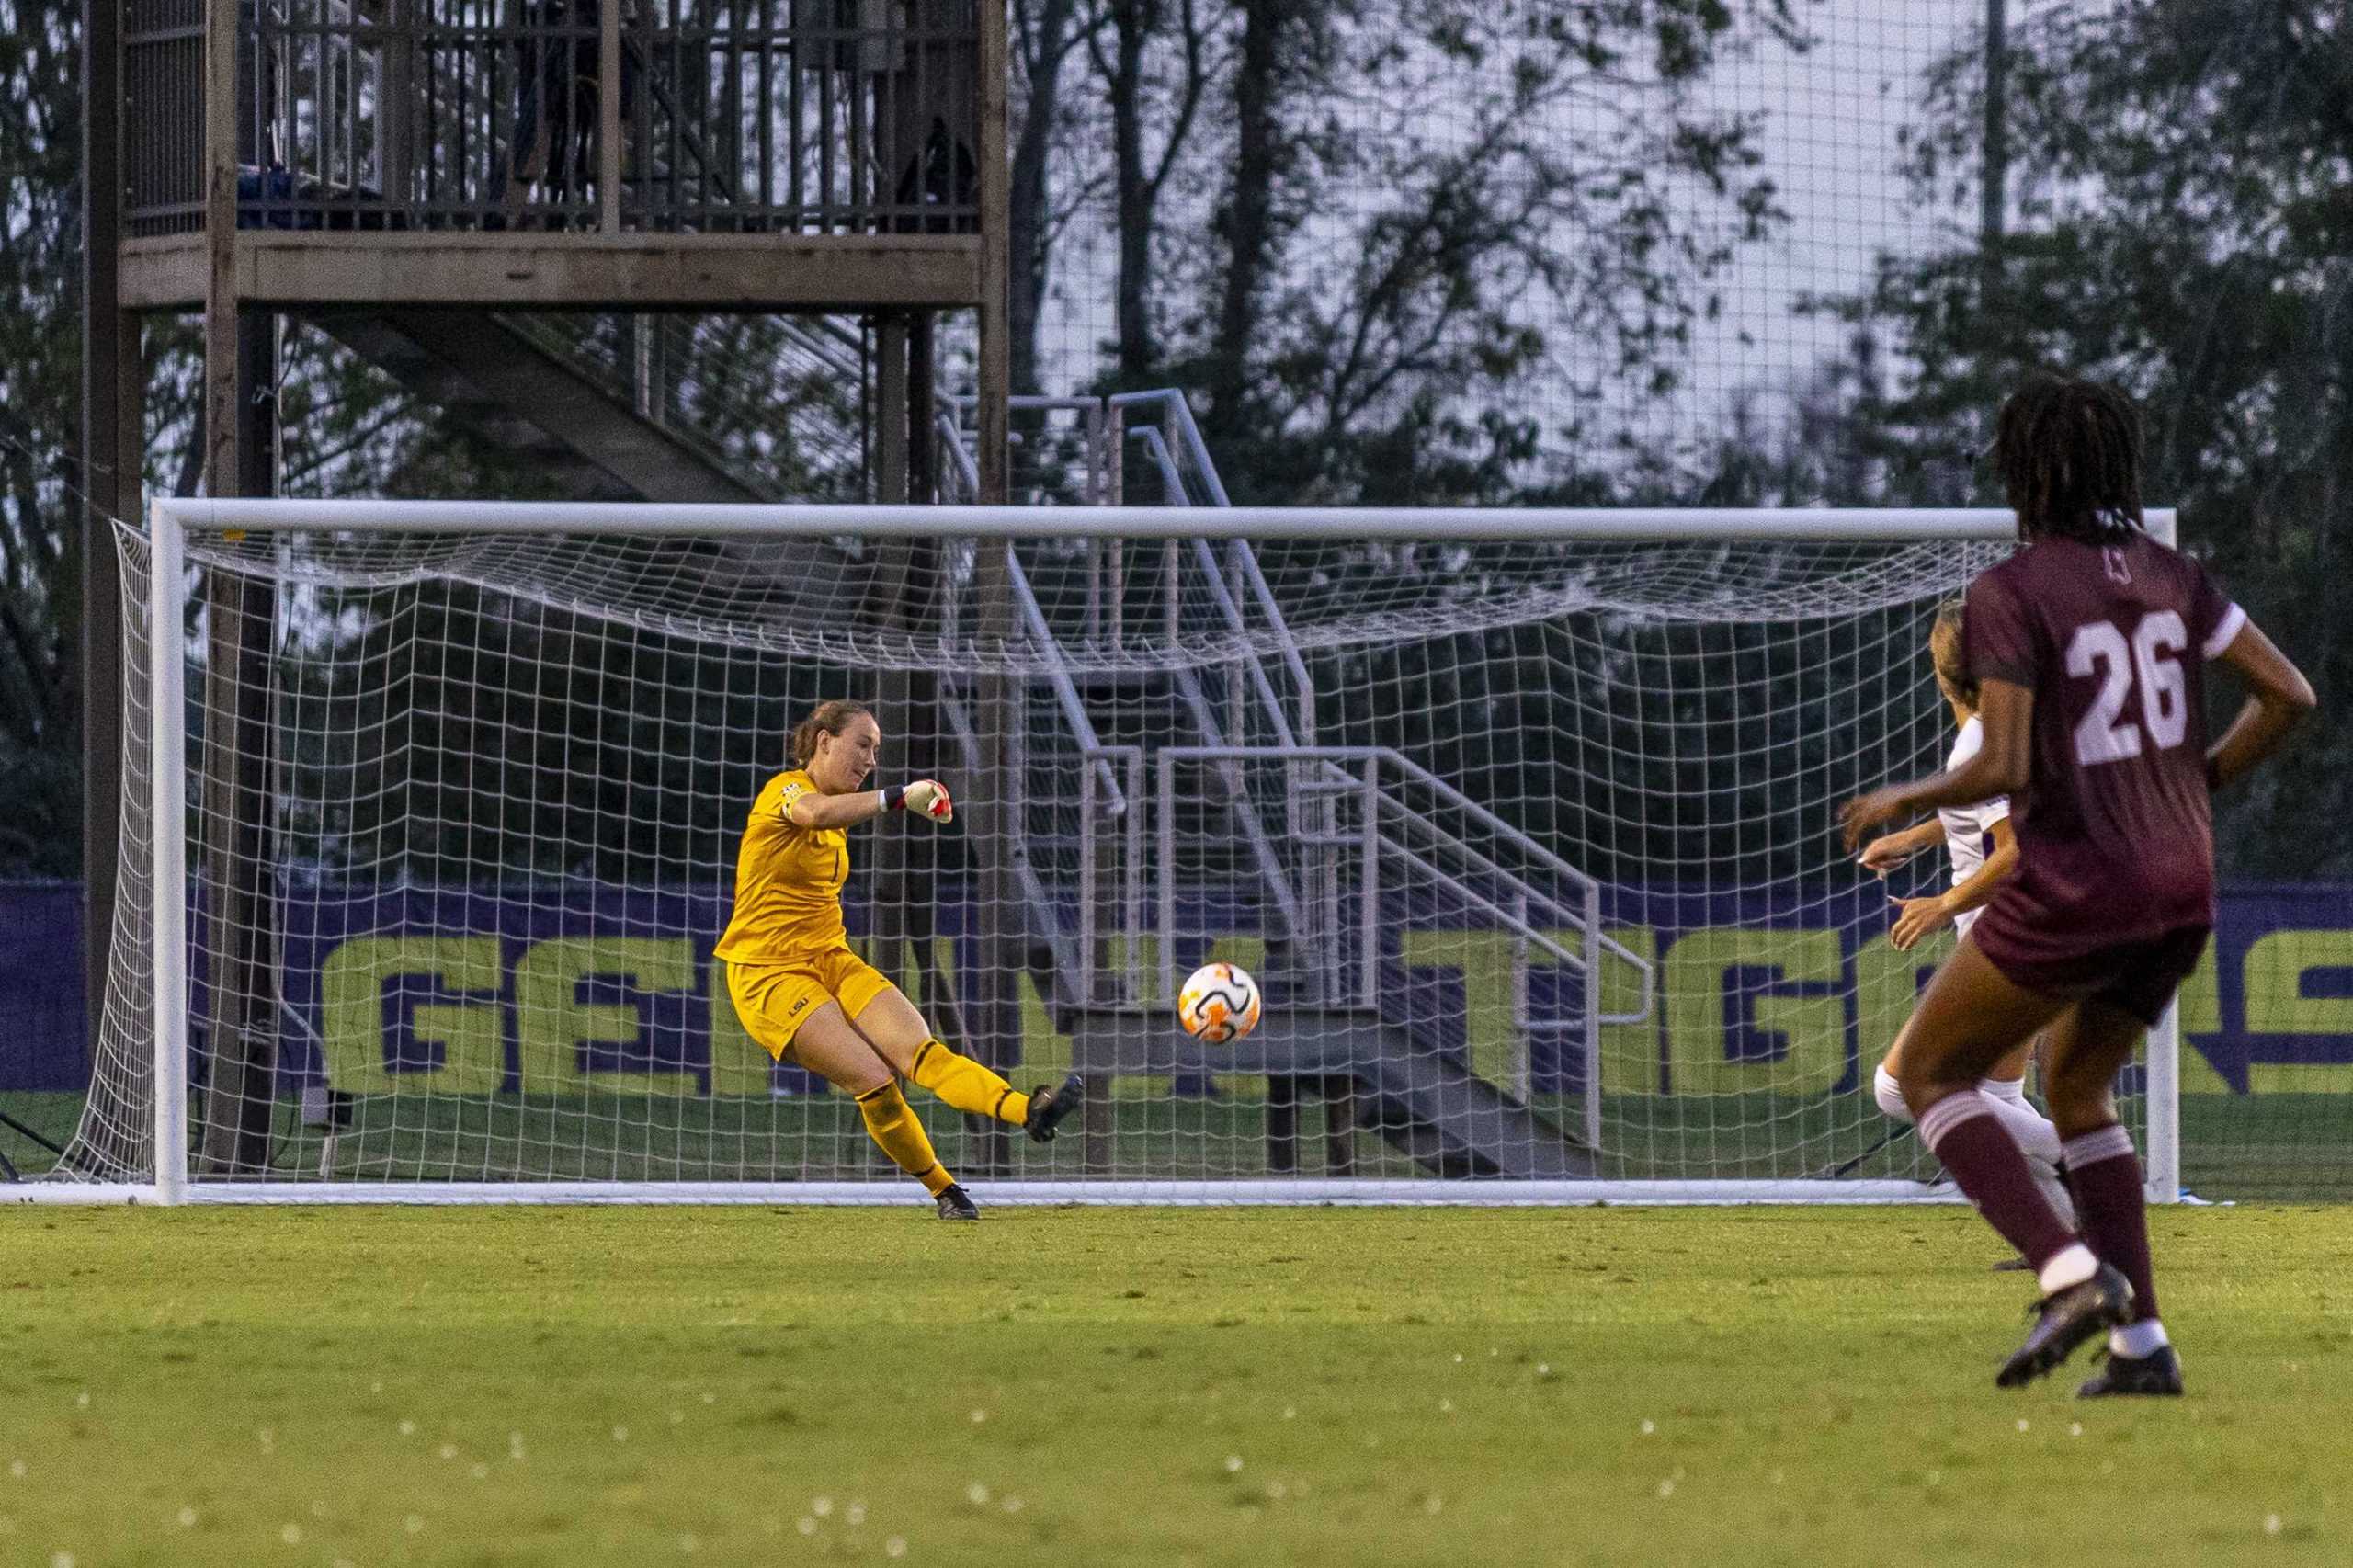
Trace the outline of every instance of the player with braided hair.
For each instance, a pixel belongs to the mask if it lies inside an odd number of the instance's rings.
[[[1083,1082],[1074,1074],[1058,1088],[1019,1093],[987,1066],[956,1052],[933,1035],[922,1015],[892,982],[856,955],[848,946],[839,898],[848,869],[846,829],[890,811],[905,811],[931,822],[951,822],[954,809],[946,787],[930,778],[882,789],[865,789],[882,743],[879,722],[863,704],[838,699],[820,705],[794,730],[790,748],[796,767],[769,779],[751,808],[742,844],[733,916],[714,951],[727,964],[729,994],[747,1032],[779,1061],[788,1055],[857,1099],[870,1134],[903,1170],[926,1184],[943,1220],[977,1220],[979,1209],[941,1163],[899,1085],[902,1079],[920,1085],[958,1109],[1018,1125],[1043,1142],[1079,1103]]]
[[[2010,795],[2020,862],[1925,992],[1906,1032],[1898,1081],[1923,1139],[1985,1217],[2034,1267],[2043,1293],[2033,1329],[1996,1378],[2006,1387],[2039,1378],[2106,1327],[2110,1365],[2078,1391],[2086,1396],[2180,1393],[2180,1367],[2157,1312],[2140,1161],[2113,1103],[2113,1079],[2200,957],[2215,919],[2210,795],[2271,754],[2316,701],[2303,676],[2193,562],[2142,532],[2140,425],[2131,401],[2114,386],[2037,376],[2001,408],[1994,455],[2019,524],[2023,548],[1971,584],[1963,619],[1962,656],[1980,689],[1983,743],[1975,756],[1943,772],[1857,798],[1841,810],[1847,846],[1889,819]],[[1996,1062],[2044,1028],[2052,1035],[2045,1095],[2060,1134],[2080,1234],[2037,1191],[2026,1159],[1978,1085]],[[2232,667],[2250,695],[2219,743],[2205,744],[2203,666],[2215,659]]]
[[[2024,529],[2034,517],[2029,539],[2066,539],[2097,547],[2120,544],[2139,535],[2143,517],[2139,485],[2143,451],[2139,416],[2129,397],[2112,384],[2040,375],[2008,399],[1998,415],[1993,457]]]

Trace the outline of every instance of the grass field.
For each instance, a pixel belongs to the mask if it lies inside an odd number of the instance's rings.
[[[2353,1209],[2169,1210],[2155,1217],[2171,1320],[2193,1385],[2182,1403],[2083,1405],[2067,1397],[2085,1363],[2022,1394],[1995,1392],[1989,1373],[2020,1329],[2018,1279],[1985,1272],[1998,1247],[1965,1210],[1015,1210],[956,1228],[905,1210],[0,1210],[0,1564],[885,1562],[975,1564],[1920,1564],[2343,1562],[2353,1527]]]

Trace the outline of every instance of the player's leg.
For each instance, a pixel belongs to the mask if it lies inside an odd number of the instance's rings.
[[[2003,975],[1972,941],[1964,941],[1933,978],[1902,1036],[1898,1076],[1906,1104],[1918,1119],[1919,1135],[1987,1220],[2034,1267],[2047,1295],[2083,1283],[2097,1271],[2097,1260],[2038,1190],[2029,1163],[1979,1084],[1995,1066],[2049,1023],[2068,1004],[2018,986]]]
[[[2036,1051],[2036,1041],[2027,1041],[2007,1053],[1979,1083],[1979,1087],[2027,1157],[2040,1190],[2063,1221],[2074,1226],[2076,1218],[2072,1195],[2063,1176],[2063,1142],[2054,1123],[2025,1097],[2026,1067]]]
[[[2146,1392],[2179,1392],[2178,1371],[2158,1313],[2152,1255],[2147,1236],[2143,1167],[2129,1132],[2117,1117],[2111,1085],[2148,1027],[2144,1021],[2108,1003],[2089,999],[2071,1010],[2053,1029],[2052,1074],[2047,1089],[2054,1116],[2064,1131],[2069,1181],[2076,1196],[2086,1238],[2101,1258],[2122,1272],[2133,1286],[2133,1303],[2128,1321],[2109,1333],[2110,1355],[2137,1367],[2118,1366],[2093,1382],[2104,1384],[2112,1375],[2149,1371],[2165,1386]],[[2100,1388],[2091,1392],[2138,1392]]]
[[[2075,1203],[2062,1174],[2062,1142],[2054,1126],[2023,1097],[2023,1068],[2034,1046],[2021,1045],[2001,1060],[1978,1085],[1995,1114],[2009,1131],[2027,1159],[2037,1189],[2062,1221],[2073,1229],[2076,1223]],[[1909,1124],[1914,1119],[1899,1083],[1905,1038],[1912,1026],[1908,1021],[1872,1077],[1874,1101],[1886,1116]],[[2017,1259],[1995,1265],[2004,1269],[2023,1267]]]
[[[2208,933],[2200,928],[2174,934],[2148,946],[2118,982],[2079,1006],[2053,1030],[2046,1071],[2046,1094],[2065,1142],[2068,1179],[2075,1191],[2086,1239],[2104,1260],[2120,1269],[2135,1289],[2131,1318],[2109,1335],[2110,1368],[2078,1391],[2091,1396],[2129,1393],[2177,1394],[2181,1392],[2179,1367],[2160,1318],[2146,1224],[2144,1173],[2131,1140],[2116,1113],[2113,1093],[2115,1078],[2202,951]]]
[[[748,1034],[779,1060],[789,1058],[854,1096],[870,1136],[904,1171],[920,1180],[938,1201],[942,1218],[977,1218],[977,1211],[937,1158],[923,1126],[904,1099],[892,1069],[848,1023],[838,1005],[826,993],[823,976],[809,967],[729,963],[726,970],[730,997]]]
[[[1023,1127],[1040,1142],[1051,1140],[1058,1124],[1078,1105],[1081,1091],[1074,1076],[1058,1089],[1040,1088],[1025,1095],[984,1064],[956,1052],[932,1033],[922,1015],[893,983],[860,961],[856,971],[843,974],[835,993],[858,1030],[899,1074],[958,1109]]]
[[[922,1123],[904,1098],[892,1070],[844,1016],[838,1004],[828,1000],[803,1016],[789,1045],[790,1059],[854,1097],[870,1138],[906,1174],[917,1179],[939,1204],[942,1218],[977,1218],[977,1211],[938,1158]]]
[[[1875,1070],[1873,1076],[1873,1095],[1875,1102],[1884,1114],[1895,1119],[1909,1123],[1915,1119],[1912,1110],[1904,1098],[1900,1080],[1904,1045],[1912,1028],[1912,1021],[1907,1019],[1882,1061]]]

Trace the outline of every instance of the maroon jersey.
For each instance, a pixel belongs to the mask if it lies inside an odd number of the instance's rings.
[[[1967,592],[1964,657],[1974,678],[2014,683],[2033,692],[2029,786],[2012,801],[2021,865],[1989,903],[1985,923],[2048,956],[2086,952],[2213,923],[2214,892],[2202,686],[2203,665],[2224,651],[2246,619],[2213,585],[2198,563],[2143,535],[2104,547],[2059,538],[2034,542],[1977,578]]]

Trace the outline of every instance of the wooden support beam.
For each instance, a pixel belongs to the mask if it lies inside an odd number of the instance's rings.
[[[268,1168],[278,1025],[269,779],[273,748],[270,668],[276,609],[272,579],[216,570],[208,573],[204,731],[201,764],[205,877],[199,918],[210,1006],[205,1041],[208,1068],[200,1168],[212,1175],[257,1175]],[[275,494],[278,467],[277,383],[280,323],[265,309],[235,312],[229,400],[236,415],[225,438],[209,442],[219,465],[207,474],[210,494],[266,496]],[[208,383],[222,379],[209,361]]]
[[[876,356],[872,405],[875,499],[887,505],[908,501],[907,322],[893,312],[875,323]],[[909,963],[906,944],[912,933],[910,902],[915,894],[909,872],[911,845],[904,823],[886,823],[874,837],[873,963],[912,996],[919,990]],[[911,687],[905,670],[885,668],[874,674],[873,697],[891,757],[885,771],[893,778],[914,778],[907,757]],[[864,619],[885,628],[900,623],[913,541],[892,539],[877,546],[879,560]],[[940,1020],[928,1018],[935,1030],[942,1027]]]
[[[1008,497],[1010,357],[1008,234],[1010,201],[1007,137],[1007,18],[1005,0],[982,0],[980,61],[979,192],[981,242],[978,336],[978,465],[983,504],[1004,504]]]
[[[293,233],[246,229],[234,233],[235,286],[242,298],[280,305],[438,305],[487,308],[645,310],[665,308],[754,312],[971,309],[979,303],[984,288],[982,236],[894,234],[803,236],[473,233]],[[203,234],[138,239],[120,246],[122,295],[125,304],[142,309],[192,308],[206,300],[207,243]]]
[[[983,937],[975,1042],[1000,1071],[1010,1071],[1021,1062],[1023,1011],[1017,988],[1027,983],[1028,912],[1022,898],[1016,860],[1023,837],[1019,733],[1021,683],[1002,672],[984,672],[975,679],[973,714],[981,758],[975,856]],[[982,275],[978,312],[978,465],[982,503],[1003,504],[1009,494],[1008,169],[1006,131],[1007,17],[1006,0],[981,0],[978,164]],[[983,642],[1012,639],[1016,630],[1010,575],[1000,545],[983,549],[975,574],[978,632]],[[990,1175],[1010,1170],[1009,1147],[1003,1124],[991,1123],[980,1141]]]
[[[81,700],[83,777],[83,914],[85,1027],[94,1062],[109,976],[119,846],[122,766],[121,594],[112,520],[139,515],[141,488],[140,320],[119,309],[119,252],[123,199],[120,96],[120,0],[83,0],[83,330],[79,544],[81,626],[75,677]],[[87,1118],[99,1133],[136,1126],[136,1116]],[[136,1162],[131,1148],[96,1151],[104,1162],[125,1166]],[[102,1074],[93,1074],[92,1094],[101,1094]]]

